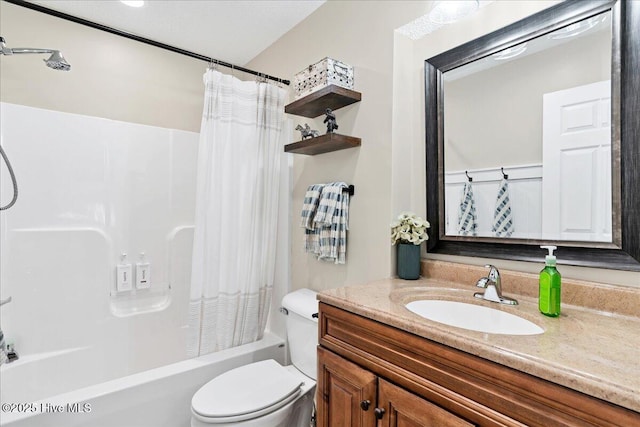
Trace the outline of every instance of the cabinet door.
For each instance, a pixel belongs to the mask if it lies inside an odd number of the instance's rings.
[[[385,427],[425,427],[429,426],[468,427],[473,425],[445,410],[413,394],[382,379],[379,379],[378,390],[378,407],[384,410],[381,420],[380,426]]]
[[[322,348],[318,348],[318,374],[317,401],[319,406],[318,415],[318,427],[368,427],[375,426],[376,422],[374,411],[376,400],[377,377],[370,372]]]

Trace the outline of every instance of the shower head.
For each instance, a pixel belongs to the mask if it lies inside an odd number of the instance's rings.
[[[51,49],[25,48],[10,48],[6,47],[5,40],[4,38],[0,37],[0,54],[4,55],[25,54],[52,54],[49,58],[44,61],[47,66],[55,70],[69,71],[71,67],[69,63],[65,59],[60,51]]]
[[[65,59],[60,51],[55,50],[47,60],[43,60],[48,67],[55,70],[70,71],[71,66]]]

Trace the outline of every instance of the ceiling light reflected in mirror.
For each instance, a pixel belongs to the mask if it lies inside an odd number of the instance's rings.
[[[527,47],[526,41],[525,43],[503,50],[497,53],[492,55],[494,60],[503,60],[513,58],[521,54],[526,51]]]
[[[601,22],[603,22],[606,20],[606,16],[603,17],[599,16],[595,16],[590,18],[583,21],[577,22],[552,33],[550,37],[555,40],[568,38],[576,36],[589,30],[597,25]]]
[[[138,8],[144,6],[144,3],[146,3],[142,0],[121,0],[122,3],[128,6]]]
[[[476,11],[479,7],[479,0],[445,0],[443,1],[436,1],[434,6],[429,15],[430,20],[438,24],[449,24],[457,21]]]

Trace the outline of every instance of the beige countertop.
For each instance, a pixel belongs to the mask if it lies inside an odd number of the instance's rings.
[[[561,316],[557,318],[544,317],[537,309],[537,299],[530,296],[509,293],[503,275],[503,294],[517,298],[520,305],[508,306],[476,299],[472,296],[479,289],[467,282],[463,283],[440,277],[428,277],[413,281],[387,279],[356,286],[350,286],[321,292],[317,298],[323,302],[440,343],[550,381],[621,406],[640,412],[640,317],[597,310],[563,303]],[[406,303],[421,299],[445,299],[482,305],[512,313],[536,323],[545,330],[544,334],[523,336],[488,334],[449,326],[422,318],[403,307]]]

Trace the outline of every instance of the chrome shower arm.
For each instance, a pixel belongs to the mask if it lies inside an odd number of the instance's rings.
[[[49,54],[54,52],[56,50],[49,49],[27,48],[12,48],[8,49],[3,49],[3,53],[6,55],[19,54]]]

